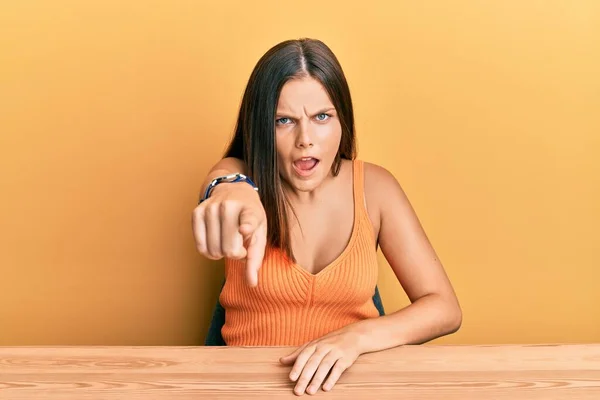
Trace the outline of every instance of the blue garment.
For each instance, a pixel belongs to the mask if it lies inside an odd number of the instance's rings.
[[[205,342],[205,346],[227,346],[221,334],[221,329],[225,323],[225,310],[217,298],[217,302],[213,314]],[[384,309],[377,286],[376,285],[373,300],[374,304],[378,311],[380,316],[386,315]],[[223,285],[221,289],[222,291]]]

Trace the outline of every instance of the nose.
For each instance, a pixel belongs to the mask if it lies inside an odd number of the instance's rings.
[[[296,138],[296,147],[301,148],[308,148],[313,147],[313,136],[311,130],[310,123],[303,123],[299,124],[297,137]]]

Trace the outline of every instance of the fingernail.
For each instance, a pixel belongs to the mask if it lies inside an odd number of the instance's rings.
[[[331,389],[331,385],[324,385],[323,388],[324,391],[329,391]]]

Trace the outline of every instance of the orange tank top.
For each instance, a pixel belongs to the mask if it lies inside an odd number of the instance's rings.
[[[353,171],[354,222],[350,239],[345,249],[335,260],[318,273],[312,274],[293,262],[279,249],[268,248],[258,275],[258,286],[253,288],[247,285],[243,263],[238,260],[225,259],[225,283],[219,299],[225,310],[226,320],[221,332],[225,343],[230,346],[298,346],[360,320],[379,317],[379,313],[374,304],[373,297],[378,277],[377,257],[373,234],[373,228],[364,203],[364,177],[362,160],[353,160]]]

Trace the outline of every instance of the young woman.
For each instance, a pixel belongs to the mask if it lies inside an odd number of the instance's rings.
[[[314,393],[320,388],[330,390],[343,372],[362,354],[408,344],[422,343],[458,331],[462,318],[461,310],[452,286],[407,197],[392,174],[380,166],[356,159],[353,108],[349,89],[342,68],[332,51],[322,41],[303,39],[282,42],[269,50],[259,61],[251,75],[242,100],[235,134],[223,159],[212,168],[205,181],[201,201],[193,214],[193,229],[198,251],[210,259],[225,259],[225,284],[219,297],[227,316],[221,333],[228,346],[299,346],[280,362],[293,366],[289,378],[296,382],[295,394]],[[411,301],[410,306],[388,315],[380,316],[373,302],[378,270],[376,253],[379,246]]]

